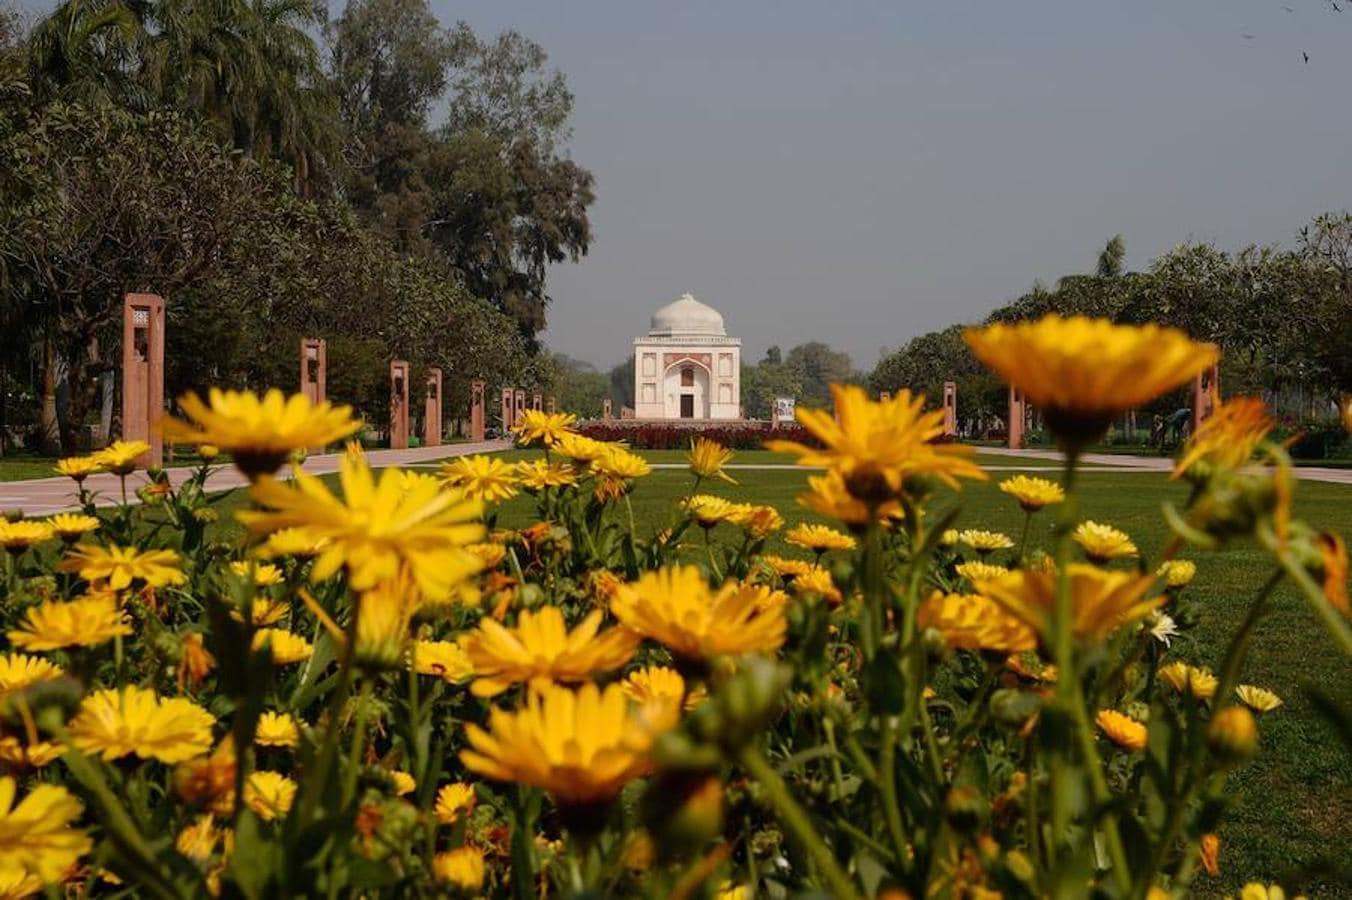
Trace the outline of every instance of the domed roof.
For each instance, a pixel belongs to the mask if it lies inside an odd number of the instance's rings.
[[[684,293],[674,301],[660,308],[651,318],[650,336],[704,335],[726,336],[723,318],[716,310],[698,300],[689,293]]]

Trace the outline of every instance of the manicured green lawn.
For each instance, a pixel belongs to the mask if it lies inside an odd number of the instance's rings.
[[[56,460],[51,458],[27,455],[13,455],[0,457],[0,482],[41,478],[55,475],[53,468]]]
[[[1281,880],[1289,872],[1329,860],[1346,860],[1348,824],[1352,819],[1352,767],[1338,738],[1316,715],[1302,690],[1306,684],[1318,686],[1352,706],[1352,665],[1335,650],[1295,592],[1284,588],[1276,594],[1273,613],[1261,623],[1242,680],[1276,690],[1286,705],[1262,719],[1262,749],[1258,758],[1230,779],[1235,808],[1221,831],[1223,879],[1215,883],[1217,895],[1250,879]],[[1219,552],[1186,554],[1198,563],[1198,576],[1189,591],[1201,610],[1198,628],[1175,644],[1175,652],[1193,662],[1219,668],[1225,641],[1246,611],[1254,590],[1273,570],[1260,551],[1246,543]],[[1170,538],[1159,512],[1163,500],[1183,501],[1184,488],[1161,473],[1087,472],[1081,476],[1084,517],[1111,523],[1129,532],[1150,560]],[[702,489],[736,500],[774,504],[791,524],[819,518],[796,505],[808,472],[791,470],[737,470],[735,485],[707,481]],[[1024,515],[995,485],[1006,473],[996,473],[990,483],[968,484],[960,494],[941,493],[934,511],[961,506],[960,527],[984,527],[1006,531],[1017,538]],[[689,491],[691,475],[680,469],[659,469],[643,480],[631,497],[639,534],[644,538],[672,523],[676,502]],[[1296,497],[1297,515],[1314,525],[1352,536],[1352,486],[1300,482]],[[533,499],[522,495],[499,509],[498,524],[512,528],[533,521]],[[1352,883],[1316,884],[1311,896],[1352,896]],[[1046,512],[1034,519],[1031,541],[1046,546],[1051,518]],[[789,461],[771,453],[739,453],[738,462],[777,463]],[[683,453],[647,453],[655,462],[681,462]],[[776,538],[769,543],[771,553],[800,554]],[[243,498],[231,497],[222,509],[237,506]],[[1010,464],[1009,458],[993,457],[995,464]]]

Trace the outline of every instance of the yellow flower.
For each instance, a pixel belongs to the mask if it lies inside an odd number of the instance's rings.
[[[1196,574],[1196,564],[1189,560],[1170,560],[1161,564],[1155,574],[1163,579],[1167,587],[1172,588],[1184,587],[1192,581]]]
[[[736,511],[736,505],[726,499],[712,495],[696,494],[680,501],[681,508],[702,528],[711,528],[722,522],[731,520]]]
[[[213,816],[207,814],[200,815],[191,823],[185,826],[176,837],[175,844],[177,851],[200,865],[207,863],[215,853],[216,846],[225,838],[228,830],[216,827]]]
[[[237,516],[256,534],[288,526],[302,526],[314,537],[328,540],[314,563],[312,579],[325,580],[346,564],[351,588],[361,592],[395,576],[401,568],[408,568],[429,600],[445,599],[456,585],[481,569],[483,563],[463,546],[483,539],[485,528],[475,520],[482,514],[482,504],[455,492],[439,491],[429,483],[405,493],[396,469],[383,470],[378,484],[365,461],[345,455],[339,463],[345,502],[338,500],[319,478],[297,471],[294,489],[266,475],[249,489],[254,499],[272,511],[241,511]]]
[[[314,556],[321,552],[328,540],[316,535],[307,529],[300,527],[286,527],[271,533],[258,551],[258,555],[268,559],[286,556],[303,557]]]
[[[313,653],[313,645],[299,635],[287,630],[275,628],[262,628],[255,631],[252,642],[252,649],[258,650],[265,646],[270,648],[273,665],[281,666],[297,663],[310,658]]]
[[[166,438],[187,443],[213,445],[216,449],[230,452],[237,467],[249,478],[274,472],[293,451],[321,447],[349,436],[361,428],[361,421],[353,418],[351,406],[332,406],[326,401],[314,405],[305,394],[285,395],[276,388],[268,390],[262,398],[252,392],[211,388],[206,403],[191,391],[179,398],[179,405],[189,422],[167,417],[162,421],[161,428]]]
[[[1218,679],[1208,669],[1192,666],[1180,661],[1174,661],[1161,666],[1156,674],[1178,692],[1189,691],[1196,699],[1209,700],[1213,698],[1218,686]]]
[[[1219,877],[1220,872],[1219,861],[1219,855],[1221,846],[1219,838],[1215,833],[1202,834],[1199,844],[1199,852],[1201,864],[1204,870],[1211,877]]]
[[[282,572],[276,565],[252,563],[248,561],[240,560],[230,562],[230,569],[232,573],[244,578],[248,578],[252,569],[254,585],[261,587],[272,586],[282,583],[285,579]]]
[[[1352,615],[1352,605],[1349,605],[1347,586],[1349,562],[1345,544],[1341,536],[1334,532],[1323,532],[1318,535],[1316,542],[1320,555],[1319,569],[1323,577],[1323,590],[1325,597],[1331,605],[1346,616]]]
[[[590,463],[605,453],[610,445],[600,441],[575,433],[570,432],[561,436],[552,449],[556,452],[578,463]]]
[[[643,872],[648,871],[656,860],[656,848],[653,842],[651,834],[645,830],[641,829],[629,833],[625,840],[621,853],[621,863],[626,869],[636,872]]]
[[[698,687],[688,692],[685,680],[675,669],[665,666],[650,665],[632,672],[620,683],[629,699],[640,707],[666,707],[677,713],[683,708],[691,709],[707,696],[705,689]]]
[[[1100,436],[1115,416],[1144,405],[1164,393],[1187,382],[1216,362],[1220,353],[1214,345],[1195,342],[1180,330],[1153,324],[1133,326],[1079,316],[1063,318],[1053,313],[1038,320],[967,329],[963,336],[977,358],[1022,393],[1028,402],[1042,411],[1050,431],[1077,447]]]
[[[46,651],[71,646],[96,646],[121,635],[131,634],[132,630],[115,599],[106,595],[97,595],[88,598],[65,602],[49,601],[27,610],[18,628],[7,633],[8,640],[17,647],[31,651]]]
[[[1207,740],[1210,748],[1223,764],[1233,764],[1249,759],[1257,751],[1258,737],[1257,724],[1251,712],[1245,706],[1227,706],[1214,714],[1207,728]]]
[[[621,622],[643,635],[661,642],[677,655],[693,662],[724,655],[778,650],[785,638],[784,595],[769,588],[730,581],[717,590],[711,590],[699,569],[692,565],[645,572],[637,582],[623,586],[611,603],[611,610]]]
[[[750,537],[757,540],[764,539],[784,525],[784,519],[773,506],[740,503],[735,505],[728,521],[745,530]]]
[[[597,674],[621,667],[632,657],[640,641],[640,636],[626,628],[611,628],[598,635],[603,616],[601,609],[593,611],[569,633],[559,607],[545,606],[536,611],[522,610],[515,628],[510,630],[491,618],[481,619],[478,629],[463,639],[464,650],[474,667],[477,678],[472,687],[473,694],[490,698],[518,682],[528,682],[537,687],[547,681],[578,682]]]
[[[285,747],[295,747],[299,742],[299,727],[294,717],[289,714],[264,711],[258,719],[254,742],[262,746]]]
[[[10,653],[0,657],[0,698],[42,682],[59,678],[63,673],[61,667],[42,658],[18,653]]]
[[[488,778],[533,786],[548,792],[559,806],[570,807],[609,803],[626,784],[650,771],[647,754],[652,735],[632,710],[622,687],[612,683],[603,690],[590,681],[575,691],[555,684],[529,693],[524,706],[514,712],[492,709],[487,730],[467,723],[466,736],[472,749],[461,751],[460,758],[465,767]]]
[[[1000,483],[999,490],[1013,497],[1026,512],[1035,512],[1049,505],[1061,503],[1065,498],[1064,490],[1060,485],[1050,480],[1021,474],[1008,478]]]
[[[796,594],[801,595],[805,593],[817,594],[827,601],[833,607],[843,602],[844,598],[827,569],[819,566],[814,566],[794,579],[792,587]]]
[[[724,882],[715,893],[714,900],[752,900],[752,895],[750,889],[744,885],[735,885],[729,882]]]
[[[958,564],[955,568],[957,574],[973,584],[1003,575],[1009,571],[1006,567],[977,560]]]
[[[860,528],[867,526],[870,520],[869,505],[851,495],[841,474],[835,471],[829,471],[823,476],[808,475],[807,480],[809,492],[796,498],[801,505],[824,516],[835,519],[849,526]],[[896,500],[889,500],[878,506],[878,517],[884,520],[901,518],[901,506]]]
[[[477,802],[477,796],[472,785],[464,782],[455,782],[441,787],[435,797],[434,812],[438,822],[444,825],[452,825],[473,812]]]
[[[485,502],[493,503],[509,499],[517,494],[517,468],[495,457],[482,455],[462,456],[445,463],[441,470],[441,477],[444,483],[463,492],[466,497]]]
[[[803,523],[785,533],[784,540],[788,543],[796,545],[817,553],[854,550],[857,546],[856,540],[851,536],[822,525]]]
[[[109,761],[131,754],[173,764],[204,754],[211,748],[214,719],[205,709],[185,698],[159,698],[153,690],[130,686],[116,690],[100,690],[86,697],[68,726],[73,745],[83,752],[100,755]]]
[[[577,481],[577,471],[571,466],[565,463],[537,459],[517,463],[515,475],[520,484],[528,490],[539,491],[547,489],[574,485]]]
[[[966,529],[959,532],[957,541],[970,547],[982,555],[998,550],[1009,549],[1014,546],[1014,542],[1009,536],[999,532],[977,529]]]
[[[1171,476],[1176,478],[1197,468],[1202,462],[1206,465],[1197,472],[1204,477],[1218,470],[1232,470],[1241,467],[1251,459],[1255,450],[1276,423],[1266,410],[1261,399],[1249,397],[1234,397],[1218,405],[1189,438]]]
[[[812,563],[804,560],[785,558],[773,555],[765,555],[760,558],[776,575],[787,580],[802,576],[812,571],[814,567]]]
[[[78,457],[70,457],[59,460],[54,469],[57,473],[71,478],[78,483],[82,483],[86,477],[101,470],[101,466],[93,456],[82,456]]]
[[[31,876],[41,883],[53,883],[62,880],[84,854],[92,848],[93,842],[83,831],[70,826],[82,815],[82,805],[63,787],[39,783],[16,805],[17,785],[13,778],[0,776],[0,871],[7,880],[22,881],[15,873]]]
[[[93,454],[92,461],[97,467],[121,476],[125,476],[135,470],[138,459],[151,450],[150,444],[144,441],[129,441],[118,440]]]
[[[642,457],[617,444],[602,444],[600,453],[590,462],[590,470],[598,479],[596,493],[598,500],[615,499],[627,492],[633,480],[650,474],[652,468]]]
[[[1123,748],[1131,750],[1142,750],[1147,744],[1147,729],[1146,725],[1126,715],[1113,710],[1099,710],[1096,719],[1096,723],[1108,738]]]
[[[106,547],[89,544],[79,544],[70,551],[57,567],[59,571],[76,572],[88,582],[104,580],[113,591],[121,590],[131,585],[133,581],[139,580],[152,587],[183,584],[187,580],[180,568],[179,556],[175,551],[168,549],[140,551],[134,547],[120,547],[112,544]]]
[[[1033,650],[1037,645],[1037,634],[1024,622],[1008,613],[996,603],[979,595],[946,594],[936,591],[920,605],[917,614],[917,626],[922,629],[933,628],[943,635],[946,645],[958,649],[997,652],[1003,654],[1015,654]]]
[[[1127,534],[1109,525],[1090,521],[1086,521],[1079,524],[1073,533],[1072,537],[1091,561],[1102,564],[1118,558],[1133,557],[1138,555],[1138,549]]]
[[[20,554],[37,544],[50,540],[54,535],[54,530],[50,524],[44,521],[24,520],[12,522],[0,518],[0,547],[11,553]]]
[[[485,878],[485,864],[483,851],[467,845],[449,851],[438,853],[433,857],[433,873],[436,880],[450,884],[462,891],[474,893],[482,889]]]
[[[101,523],[96,517],[82,514],[68,513],[60,513],[50,517],[47,521],[57,536],[64,542],[73,543],[85,534],[98,529]]]
[[[924,412],[925,397],[903,390],[888,401],[872,401],[861,386],[833,384],[831,388],[836,413],[799,407],[796,419],[825,446],[819,449],[790,441],[767,441],[767,449],[795,454],[799,465],[820,465],[839,472],[851,496],[866,502],[879,503],[900,496],[905,480],[914,476],[933,475],[956,489],[958,477],[985,479],[985,473],[967,458],[973,449],[959,444],[932,444],[944,431],[943,411]]]
[[[1106,571],[1088,564],[1072,563],[1068,568],[1072,613],[1071,630],[1076,639],[1093,642],[1101,641],[1118,628],[1145,618],[1164,601],[1162,597],[1146,598],[1155,581],[1153,576],[1127,572]],[[1034,629],[1046,640],[1049,636],[1056,595],[1057,575],[1051,571],[1022,569],[980,583],[979,591]]]
[[[1274,710],[1281,706],[1283,702],[1279,696],[1273,692],[1257,686],[1244,684],[1236,687],[1236,694],[1243,704],[1258,713],[1266,713]]]
[[[722,469],[734,456],[733,452],[714,441],[700,437],[693,437],[687,457],[691,472],[699,478],[719,478],[730,483],[737,483]]]
[[[290,606],[288,602],[281,599],[262,596],[256,596],[253,600],[251,607],[251,617],[253,625],[262,626],[269,626],[278,624],[286,618],[290,611]],[[233,609],[229,615],[237,621],[243,621],[243,616],[241,612]]]
[[[416,790],[416,781],[410,773],[402,770],[390,770],[388,774],[391,780],[393,792],[395,796],[405,796]]]
[[[1287,900],[1285,892],[1278,884],[1272,884],[1266,886],[1258,882],[1249,882],[1244,885],[1241,891],[1240,900]],[[1305,900],[1304,895],[1298,895],[1292,900]]]
[[[254,771],[246,780],[244,794],[244,804],[263,820],[269,821],[279,816],[285,816],[291,808],[297,789],[297,783],[280,773],[271,771]]]
[[[512,429],[516,433],[518,445],[523,447],[536,446],[551,447],[556,444],[567,434],[571,433],[571,427],[576,420],[576,416],[570,413],[549,413],[537,410],[525,410],[521,419]]]
[[[949,528],[944,530],[941,535],[940,540],[941,545],[949,547],[955,546],[959,541],[960,532],[956,529]]]
[[[473,666],[460,644],[447,641],[431,641],[419,640],[414,642],[412,657],[414,671],[419,674],[439,677],[449,683],[456,683],[470,677],[473,673]]]

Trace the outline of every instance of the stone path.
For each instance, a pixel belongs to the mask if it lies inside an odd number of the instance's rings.
[[[31,518],[74,508],[76,486],[68,477],[53,477],[0,483],[0,510],[20,509]],[[401,450],[368,450],[367,457],[374,468],[393,466],[430,465],[432,461],[463,455],[504,450],[511,446],[511,441],[489,441],[480,443],[461,443]],[[104,473],[91,476],[86,481],[86,486],[99,494],[98,505],[113,505],[121,500],[120,480],[114,475]],[[232,465],[223,465],[212,472],[207,481],[207,488],[217,491],[244,486],[248,482]],[[341,454],[310,455],[305,463],[305,472],[318,475],[336,472]],[[172,484],[179,485],[191,475],[190,467],[174,467],[167,470]],[[138,471],[127,478],[128,497],[147,482],[144,473]]]
[[[1082,462],[1091,466],[1100,466],[1118,471],[1170,472],[1175,462],[1170,458],[1112,454],[1091,453],[1083,455]],[[1352,484],[1352,469],[1311,466],[1298,466],[1293,469],[1299,480],[1340,484]],[[980,447],[977,452],[984,454],[1027,459],[1061,461],[1064,457],[1058,450],[1013,450],[1005,448]]]

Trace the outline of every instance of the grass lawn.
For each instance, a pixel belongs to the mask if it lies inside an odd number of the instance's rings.
[[[1352,807],[1352,767],[1336,735],[1317,718],[1302,691],[1302,684],[1316,685],[1352,704],[1352,665],[1339,655],[1294,591],[1283,588],[1275,597],[1274,612],[1260,624],[1243,679],[1276,691],[1286,704],[1262,720],[1262,749],[1257,759],[1229,780],[1236,806],[1221,831],[1223,879],[1216,883],[1217,894],[1253,879],[1282,880],[1286,873],[1324,860],[1345,858]],[[1273,568],[1259,550],[1244,544],[1217,553],[1194,555],[1199,574],[1189,590],[1202,611],[1199,626],[1174,649],[1191,661],[1219,668],[1226,638],[1246,611],[1252,594]],[[1084,515],[1126,529],[1151,559],[1169,539],[1159,511],[1165,498],[1181,502],[1185,489],[1159,473],[1098,471],[1082,475]],[[740,470],[733,473],[739,484],[706,483],[704,489],[728,498],[776,505],[792,523],[818,518],[799,507],[793,498],[804,490],[806,472],[790,470]],[[962,505],[960,525],[999,529],[1018,537],[1023,513],[991,483],[968,484],[960,494],[942,494],[936,509]],[[659,469],[643,481],[631,497],[639,532],[644,537],[671,523],[675,502],[689,490],[690,476],[681,469]],[[1352,535],[1352,486],[1302,482],[1297,488],[1297,513],[1314,525]],[[527,524],[533,519],[533,500],[522,495],[500,508],[498,523],[511,528]],[[735,461],[746,463],[783,463],[786,457],[762,452],[742,452]],[[1314,885],[1313,896],[1350,896],[1352,883]],[[1034,519],[1031,541],[1047,545],[1050,518],[1046,512]],[[682,462],[682,452],[646,453],[654,462]],[[770,542],[770,552],[796,553],[777,539]],[[238,495],[225,501],[223,511],[243,501]],[[1010,464],[1008,457],[990,457],[994,464]],[[1202,890],[1213,884],[1204,878],[1197,883]],[[507,458],[526,455],[512,450]]]

